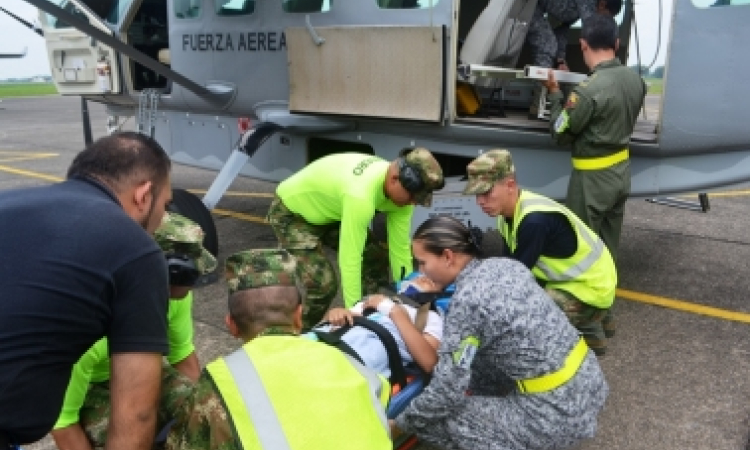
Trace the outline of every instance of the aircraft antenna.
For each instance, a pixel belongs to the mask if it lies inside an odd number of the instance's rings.
[[[662,13],[663,0],[658,0],[659,10],[658,30],[657,39],[657,44],[654,56],[652,62],[648,66],[649,72],[655,63],[660,51],[661,44],[662,24],[663,16],[662,18],[663,11]]]
[[[640,42],[638,33],[637,24],[637,16],[635,13],[635,3],[632,3],[633,7],[633,25],[634,29],[636,50],[638,74],[639,76],[643,76],[642,71],[641,58],[640,47],[639,42]],[[645,101],[641,109],[645,120],[648,120],[646,106],[645,108]]]

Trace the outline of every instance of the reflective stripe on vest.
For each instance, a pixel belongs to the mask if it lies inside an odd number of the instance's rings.
[[[603,242],[599,239],[584,225],[579,221],[572,221],[578,235],[583,239],[590,249],[586,257],[568,268],[563,272],[557,272],[540,259],[536,265],[545,275],[548,281],[567,281],[578,277],[593,266],[599,259],[602,255],[604,248]],[[544,198],[529,199],[521,200],[521,210],[527,209],[536,206],[559,207],[551,200]]]
[[[375,395],[372,396],[373,406],[383,426],[390,432],[390,428],[386,414],[385,408],[387,408],[390,395],[390,384],[383,376],[365,367],[348,354],[342,353],[352,365],[367,381],[371,390]]]
[[[534,378],[515,381],[520,392],[526,394],[547,392],[555,389],[563,385],[573,378],[585,359],[588,353],[588,347],[584,338],[580,338],[576,345],[569,353],[566,358],[562,367],[554,372]]]
[[[506,221],[499,227],[511,252],[515,252],[518,244],[517,239],[518,228],[528,213],[556,213],[564,215],[573,228],[577,241],[575,253],[567,258],[557,258],[540,255],[532,271],[537,278],[546,282],[546,288],[564,290],[586,304],[599,308],[609,308],[614,300],[617,281],[617,275],[614,262],[604,244],[577,216],[562,205],[548,198],[523,190],[520,196],[514,212],[513,223]]]
[[[629,151],[627,148],[608,156],[589,158],[572,158],[572,165],[577,170],[599,170],[607,168],[629,159]]]
[[[364,449],[390,449],[389,429],[385,413],[390,387],[378,374],[367,369],[336,350],[325,345],[291,336],[270,336],[255,339],[230,355],[210,363],[206,368],[224,402],[242,448],[246,450],[295,450],[334,446],[342,440],[365,440],[360,447]],[[336,433],[318,433],[323,421],[337,424]],[[301,410],[297,405],[306,400],[309,409]],[[310,419],[302,421],[300,415]]]

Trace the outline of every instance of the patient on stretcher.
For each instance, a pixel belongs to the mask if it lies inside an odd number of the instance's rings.
[[[437,350],[442,339],[443,319],[438,313],[432,310],[420,313],[416,307],[396,302],[384,295],[376,294],[364,298],[350,309],[340,308],[331,308],[324,319],[329,323],[315,328],[307,336],[312,339],[318,339],[316,332],[334,332],[340,327],[353,324],[353,317],[365,315],[368,319],[380,325],[392,335],[396,343],[403,365],[415,364],[426,373],[431,373],[437,361]],[[384,344],[375,332],[361,326],[353,326],[344,332],[340,339],[351,348],[365,365],[387,377],[391,376],[388,353]],[[437,291],[432,281],[422,275],[402,283],[399,288],[400,295],[413,298],[420,293]],[[416,327],[423,326],[421,330]]]

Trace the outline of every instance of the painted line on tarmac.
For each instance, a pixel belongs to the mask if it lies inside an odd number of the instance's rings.
[[[262,198],[274,198],[276,194],[268,193],[258,193],[246,192],[228,191],[223,194],[229,196],[245,197]],[[194,194],[203,194],[207,193],[207,190],[191,189],[186,190]]]
[[[712,197],[724,197],[745,196],[750,195],[750,190],[740,190],[736,191],[716,192],[710,192],[708,193],[709,199]]]
[[[210,212],[220,215],[227,216],[255,223],[264,224],[268,224],[265,218],[251,215],[247,214],[223,209],[215,208]]]
[[[36,155],[31,155],[0,159],[0,163],[19,162],[21,161],[34,160],[49,158],[59,156],[59,154],[40,154]]]
[[[732,321],[746,323],[750,323],[750,314],[722,309],[658,296],[617,288],[617,296],[625,299],[682,311]]]
[[[28,171],[15,168],[8,166],[0,165],[0,171],[11,173],[23,176],[45,180],[45,181],[58,182],[64,181],[64,179],[59,177],[44,174],[36,172]]]

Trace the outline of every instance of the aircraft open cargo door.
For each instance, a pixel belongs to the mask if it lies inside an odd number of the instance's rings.
[[[351,26],[343,27],[290,28],[286,30],[290,83],[290,111],[298,113],[310,113],[436,122],[440,122],[443,117],[445,97],[445,39],[442,27],[418,26]]]
[[[65,95],[99,95],[107,93],[120,93],[120,74],[118,59],[113,49],[95,40],[64,22],[40,10],[40,20],[44,33],[52,77],[59,93]],[[103,21],[86,7],[75,0],[49,0],[71,14],[108,34],[113,34]],[[101,71],[97,74],[97,65]]]

